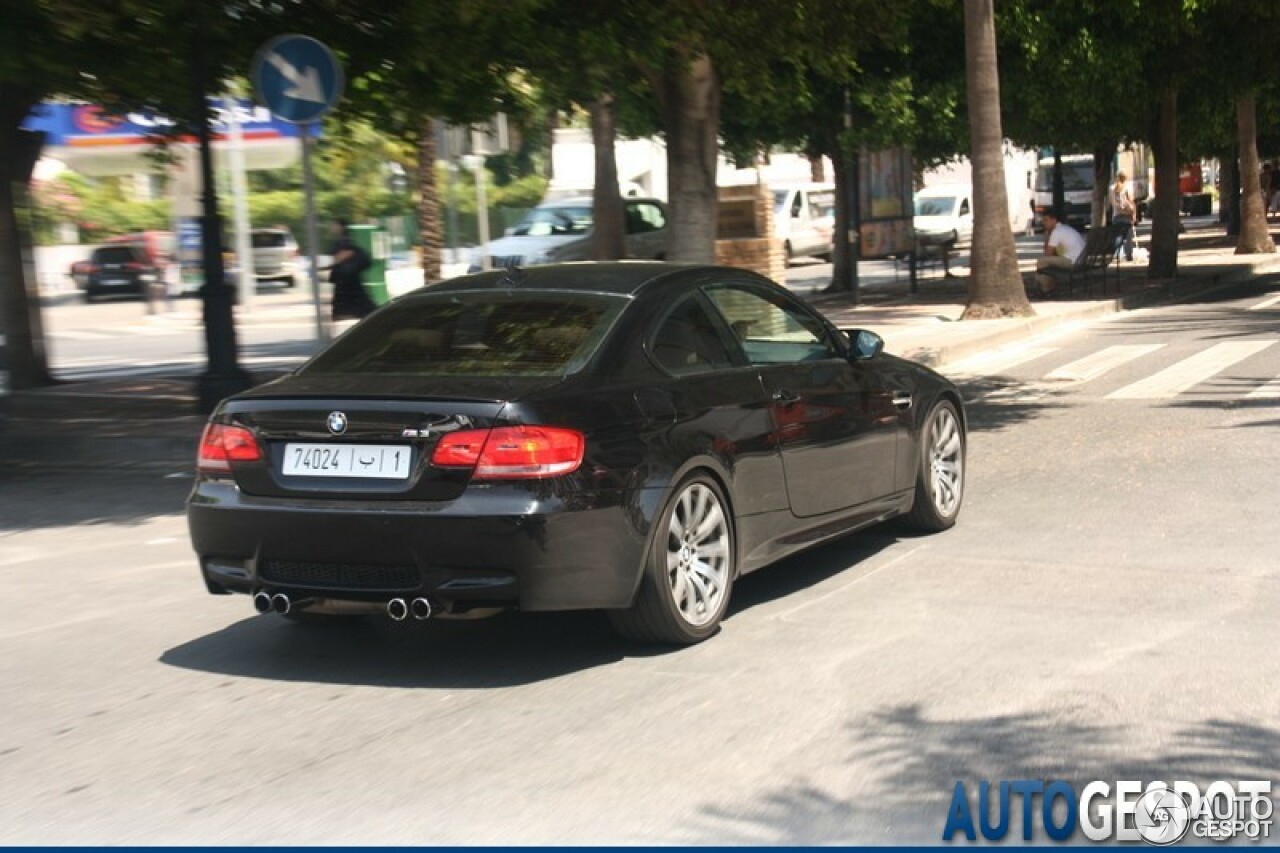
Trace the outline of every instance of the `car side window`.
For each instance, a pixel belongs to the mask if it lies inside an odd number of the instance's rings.
[[[970,212],[970,208],[968,198],[961,200],[961,205],[959,211],[959,216],[967,216]]]
[[[715,323],[695,293],[684,298],[660,322],[649,349],[659,365],[674,375],[685,375],[732,367],[732,359],[728,349],[716,329]]]
[[[659,230],[665,227],[665,216],[662,209],[654,204],[646,202],[629,202],[626,206],[626,221],[628,233],[645,233]]]
[[[803,200],[803,193],[796,193],[791,207],[790,216],[793,218],[798,218],[802,216]]]
[[[756,365],[797,363],[841,357],[822,323],[796,306],[792,305],[780,294],[770,294],[762,289],[726,285],[708,288],[708,295],[740,342],[749,362]]]

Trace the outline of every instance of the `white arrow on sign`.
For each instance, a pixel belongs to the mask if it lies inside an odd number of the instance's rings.
[[[304,71],[300,71],[285,58],[276,52],[267,52],[266,59],[289,83],[291,87],[283,92],[284,96],[299,100],[325,104],[326,100],[321,87],[317,67],[307,67]]]

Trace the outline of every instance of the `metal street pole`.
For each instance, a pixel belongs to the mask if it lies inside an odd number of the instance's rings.
[[[247,199],[247,184],[242,130],[239,115],[239,103],[237,98],[228,93],[223,99],[229,133],[228,146],[228,161],[231,183],[231,191],[235,229],[235,246],[239,269],[238,282],[239,305],[246,312],[253,304],[256,288],[256,278],[252,254],[250,223]]]
[[[490,236],[486,193],[485,160],[484,155],[476,155],[475,162],[475,177],[477,201],[478,229],[478,237],[481,248],[481,269],[487,271],[492,267],[489,249]]]
[[[317,123],[309,123],[301,125],[302,131],[301,135],[304,188],[304,199],[307,249],[310,260],[309,264],[312,295],[315,310],[316,332],[317,341],[323,344],[327,339],[320,296],[318,261],[318,247],[319,241],[314,199],[314,185],[311,159],[312,137]]]

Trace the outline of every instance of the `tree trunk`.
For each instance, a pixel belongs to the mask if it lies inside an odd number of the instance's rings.
[[[1226,233],[1230,236],[1238,236],[1240,232],[1241,209],[1240,198],[1241,174],[1237,152],[1233,149],[1226,157],[1222,159],[1220,213],[1225,211]]]
[[[38,100],[37,93],[0,83],[0,332],[6,336],[11,384],[17,390],[46,386],[54,382],[50,374],[45,350],[38,293],[34,276],[28,277],[28,265],[24,256],[19,207],[26,201],[31,173],[38,158],[43,136],[20,130],[21,123]]]
[[[1055,147],[1053,157],[1051,200],[1051,207],[1062,215],[1066,215],[1065,189],[1063,167],[1061,151]]]
[[[824,163],[821,155],[811,155],[808,156],[810,167],[810,177],[812,182],[819,183],[825,183],[826,179],[824,171]]]
[[[424,274],[424,283],[436,281],[442,277],[442,248],[445,243],[440,212],[439,192],[436,169],[437,153],[436,129],[438,124],[435,119],[428,117],[423,119],[418,146],[418,189],[419,195],[417,209],[420,243],[421,263]]]
[[[1275,252],[1275,245],[1270,235],[1266,216],[1267,200],[1263,195],[1259,180],[1250,177],[1260,174],[1259,158],[1257,146],[1256,95],[1251,92],[1237,96],[1237,139],[1241,172],[1245,176],[1241,204],[1241,226],[1235,254],[1271,253]]]
[[[851,219],[849,180],[851,176],[848,167],[848,158],[858,155],[845,152],[838,144],[829,154],[833,165],[835,189],[835,209],[832,259],[833,263],[832,278],[828,292],[846,292],[850,290],[852,257],[851,247],[847,236],[849,232]],[[786,210],[781,215],[789,215]]]
[[[1180,218],[1179,162],[1177,144],[1177,89],[1170,86],[1158,94],[1157,101],[1156,133],[1153,142],[1153,151],[1156,162],[1155,174],[1156,196],[1152,209],[1152,231],[1148,277],[1157,279],[1174,278],[1177,273],[1177,247]]]
[[[1008,200],[1003,164],[1003,141],[994,21],[993,0],[965,0],[966,85],[968,97],[974,196],[974,218],[968,298],[963,320],[1033,315],[1018,267],[1015,242],[1009,225]]]
[[[616,120],[614,110],[614,96],[610,93],[603,93],[591,104],[590,115],[594,154],[593,229],[592,257],[596,260],[616,260],[626,256],[624,210],[618,179],[615,146],[616,138]]]
[[[700,54],[687,61],[681,56],[674,57],[662,71],[659,97],[667,143],[669,206],[667,256],[672,261],[714,264],[717,223],[717,157],[721,93],[719,77],[709,56]]]
[[[1095,147],[1093,152],[1094,180],[1091,207],[1090,228],[1100,228],[1107,219],[1108,209],[1108,193],[1111,180],[1111,168],[1112,158],[1118,146],[1118,141],[1112,140]]]

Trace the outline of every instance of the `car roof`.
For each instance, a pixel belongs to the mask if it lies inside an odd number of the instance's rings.
[[[962,184],[943,184],[925,187],[915,194],[920,197],[966,195],[970,193],[971,189],[970,185]]]
[[[539,203],[536,207],[544,209],[571,207],[593,206],[593,200],[592,196],[573,196],[547,199]],[[663,204],[661,200],[653,197],[643,196],[627,196],[623,195],[622,202],[655,202]]]
[[[513,271],[498,270],[459,277],[431,285],[418,293],[429,294],[478,290],[554,290],[605,293],[631,296],[649,284],[673,275],[701,269],[716,269],[707,265],[646,261],[593,262],[585,261],[517,268]]]

